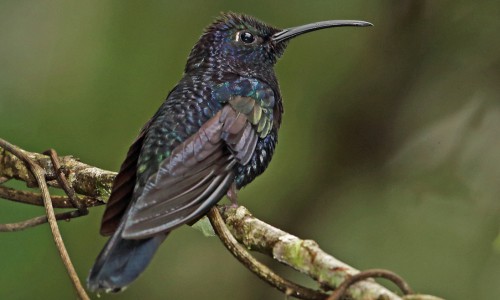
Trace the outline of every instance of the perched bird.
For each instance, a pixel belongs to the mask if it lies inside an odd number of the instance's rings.
[[[145,124],[137,138],[131,146],[116,178],[103,216],[100,233],[110,238],[97,258],[88,278],[88,286],[91,291],[119,291],[138,277],[144,270],[160,245],[172,230],[184,224],[192,224],[204,215],[226,194],[235,204],[237,191],[252,181],[267,168],[275,149],[283,112],[283,105],[278,83],[273,67],[284,51],[289,40],[301,34],[325,28],[341,26],[371,26],[364,21],[323,21],[282,30],[270,26],[249,16],[232,13],[225,13],[206,28],[199,40],[191,50],[182,78],[169,94],[152,119]]]

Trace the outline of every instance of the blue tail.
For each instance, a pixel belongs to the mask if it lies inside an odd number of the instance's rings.
[[[122,225],[118,229],[108,241],[96,260],[87,280],[87,285],[90,291],[94,292],[98,291],[113,292],[119,292],[139,276],[148,265],[157,249],[169,233],[162,234],[148,239],[133,240],[121,239]]]

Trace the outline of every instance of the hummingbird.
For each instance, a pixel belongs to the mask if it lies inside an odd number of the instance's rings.
[[[275,28],[250,16],[231,12],[224,13],[208,26],[190,52],[181,80],[170,92],[155,114],[144,126],[131,146],[116,178],[102,218],[100,233],[110,237],[94,263],[86,282],[90,291],[118,292],[135,280],[146,268],[160,245],[171,231],[184,224],[193,224],[203,216],[226,195],[233,203],[237,204],[237,192],[251,182],[267,168],[275,151],[283,112],[283,103],[273,66],[283,54],[290,40],[302,34],[326,28],[346,26],[372,26],[369,22],[350,20],[328,20],[285,29]]]

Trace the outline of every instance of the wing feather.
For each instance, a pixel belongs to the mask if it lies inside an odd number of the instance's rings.
[[[119,172],[115,178],[110,196],[106,205],[106,209],[103,215],[101,224],[100,233],[105,236],[108,236],[114,233],[118,227],[121,219],[126,210],[132,198],[136,180],[137,165],[140,152],[147,130],[151,122],[147,122],[141,130],[140,133],[134,142],[130,147],[125,160],[122,164]]]
[[[220,200],[234,180],[234,173],[233,168],[236,163],[246,163],[253,154],[258,137],[246,115],[227,105],[212,118],[203,125],[195,134],[173,149],[171,155],[162,162],[157,172],[150,177],[140,195],[128,212],[122,237],[130,239],[140,239],[150,237],[161,232],[166,232],[197,219],[203,215],[216,203]]]

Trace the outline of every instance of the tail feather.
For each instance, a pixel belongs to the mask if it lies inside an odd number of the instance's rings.
[[[121,238],[123,224],[113,235],[108,241],[96,260],[87,280],[87,285],[90,291],[94,292],[98,291],[113,292],[119,292],[139,276],[148,265],[157,249],[169,233],[160,234],[151,238],[134,240]]]

